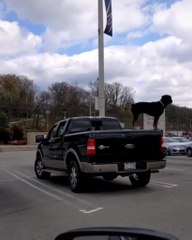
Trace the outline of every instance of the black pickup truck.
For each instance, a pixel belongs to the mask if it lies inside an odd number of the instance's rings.
[[[86,183],[85,179],[90,176],[101,176],[107,180],[112,180],[119,176],[129,176],[130,182],[137,187],[144,187],[150,182],[151,172],[158,172],[159,169],[163,169],[166,165],[165,154],[161,132],[157,130],[135,130],[123,129],[118,119],[111,117],[73,117],[57,122],[50,130],[47,136],[40,135],[36,137],[36,142],[39,142],[36,154],[36,158],[34,168],[36,175],[39,179],[44,179],[50,177],[51,173],[63,173],[67,175],[69,179],[69,184],[72,191],[77,192],[81,191],[82,186]]]

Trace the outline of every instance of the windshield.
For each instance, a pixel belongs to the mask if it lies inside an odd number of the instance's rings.
[[[187,138],[183,137],[173,137],[173,140],[175,140],[179,142],[188,142],[189,140]]]
[[[165,143],[170,143],[179,142],[175,139],[166,137],[164,138],[163,138]]]

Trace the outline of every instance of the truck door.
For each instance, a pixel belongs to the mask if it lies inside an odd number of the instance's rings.
[[[55,134],[50,141],[49,150],[49,161],[47,162],[47,166],[53,168],[59,169],[63,169],[64,165],[63,152],[63,141],[64,133],[66,122],[67,121],[62,121],[64,122],[60,122],[58,126]]]
[[[48,133],[48,134],[45,141],[41,144],[42,149],[43,151],[42,150],[43,154],[44,164],[47,168],[47,166],[50,161],[49,162],[50,158],[50,147],[52,140],[54,137],[56,133],[57,127],[57,125],[56,125],[52,127]]]

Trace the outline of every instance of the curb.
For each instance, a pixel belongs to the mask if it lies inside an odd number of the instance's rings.
[[[0,152],[7,152],[22,151],[33,151],[37,149],[37,145],[0,145]]]

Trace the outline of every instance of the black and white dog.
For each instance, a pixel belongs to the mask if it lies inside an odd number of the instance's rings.
[[[157,129],[159,117],[161,116],[164,110],[167,106],[168,105],[172,103],[172,99],[170,95],[163,95],[160,100],[161,101],[153,102],[141,102],[135,103],[131,105],[131,109],[133,117],[133,119],[132,124],[134,129],[135,122],[136,122],[138,118],[141,113],[145,113],[154,117],[153,128],[156,129]]]

